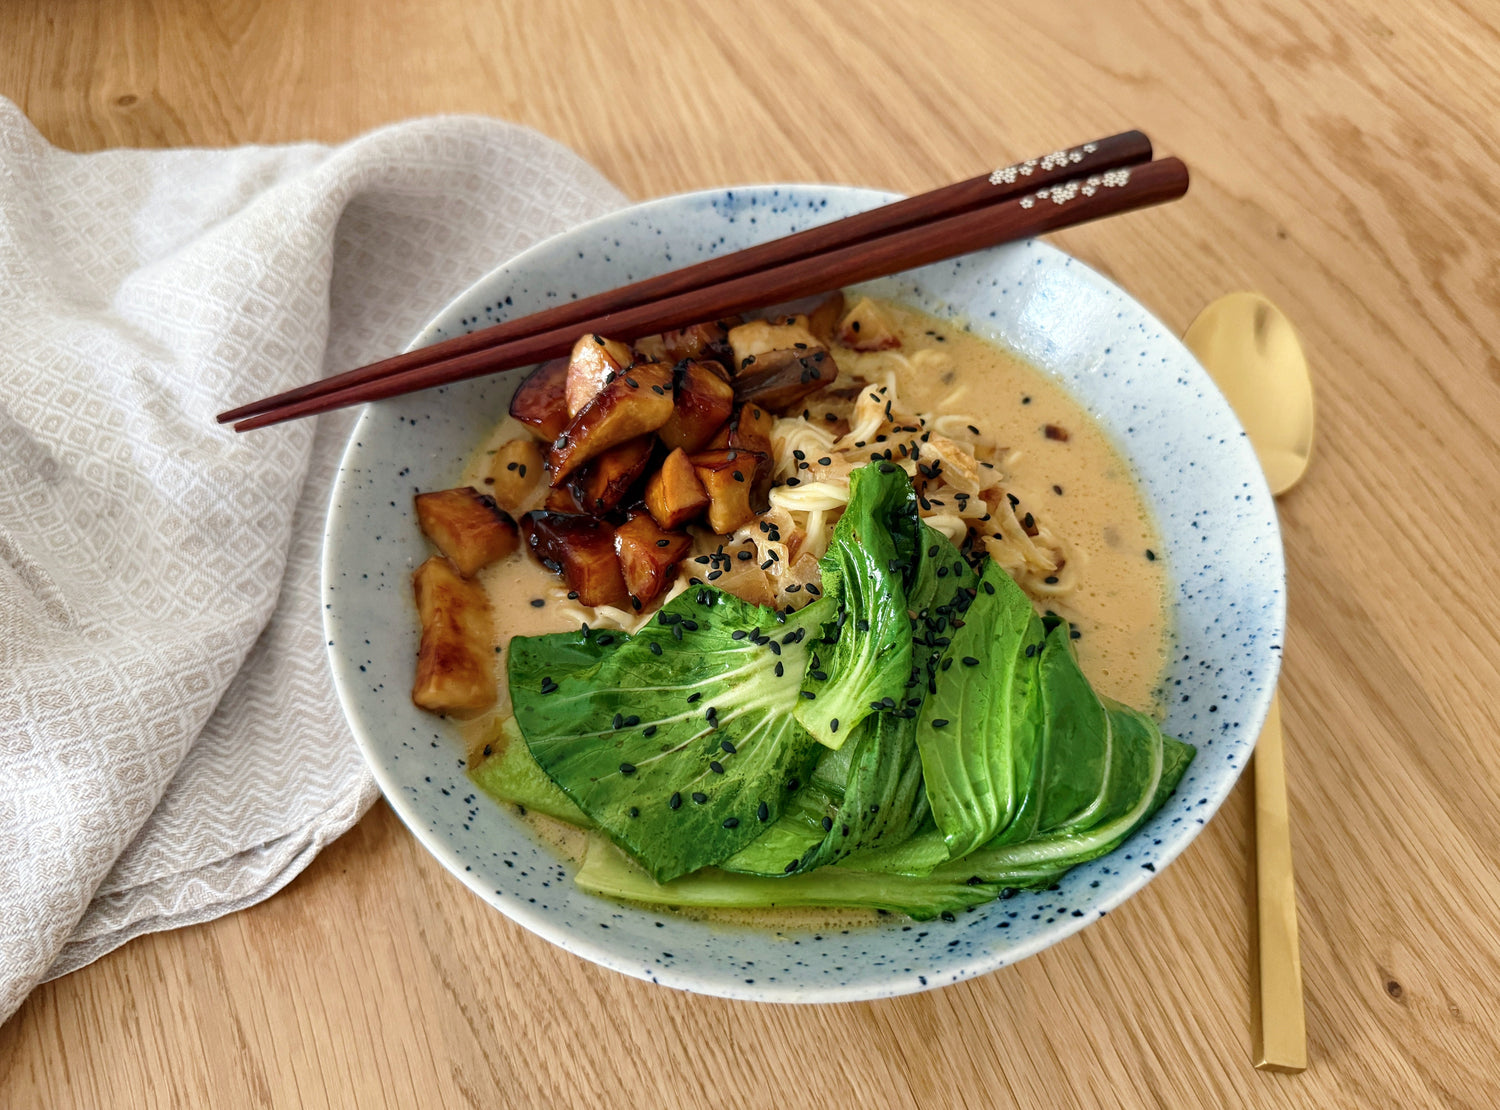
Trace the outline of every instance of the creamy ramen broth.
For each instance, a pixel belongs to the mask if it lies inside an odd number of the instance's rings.
[[[1037,601],[1038,611],[1053,611],[1076,627],[1075,643],[1081,668],[1099,693],[1162,715],[1160,688],[1169,634],[1162,546],[1127,463],[1083,408],[1052,378],[996,345],[962,329],[959,324],[884,301],[881,305],[899,325],[903,346],[895,352],[835,352],[843,385],[850,374],[876,382],[893,370],[902,409],[922,413],[963,416],[980,429],[985,441],[1010,449],[1003,454],[1004,485],[1055,532],[1071,542],[1078,585],[1066,595]],[[566,587],[523,549],[481,571],[500,638],[500,698],[494,711],[460,725],[472,760],[495,735],[495,722],[511,712],[504,663],[506,645],[513,635],[537,635],[575,628],[590,612],[565,599]],[[873,919],[874,912],[778,909],[750,911],[676,911],[717,920],[826,927]],[[468,464],[463,480],[483,492],[490,457],[499,446],[530,431],[507,415]],[[564,855],[576,858],[583,845],[582,832],[535,814],[527,815],[535,830]],[[678,573],[691,575],[695,565],[688,559]],[[534,496],[537,508],[545,495],[545,481]]]

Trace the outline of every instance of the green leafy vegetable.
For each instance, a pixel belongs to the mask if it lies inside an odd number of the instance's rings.
[[[592,822],[534,760],[514,718],[506,717],[500,723],[490,745],[491,753],[469,771],[470,777],[478,787],[497,801],[518,805],[581,827],[590,827]]]
[[[814,623],[750,605],[722,591],[700,586],[678,596],[658,611],[657,618],[633,637],[612,633],[576,632],[512,640],[509,661],[510,688],[517,721],[538,764],[584,812],[663,881],[719,861],[754,840],[780,814],[791,778],[807,778],[819,748],[789,712],[809,653],[805,640]]]
[[[732,874],[710,867],[664,884],[656,882],[646,871],[605,839],[591,835],[576,881],[580,889],[603,896],[663,906],[718,908],[759,908],[809,906],[881,909],[905,914],[919,921],[929,920],[945,912],[958,912],[994,899],[1000,891],[998,885],[945,875],[917,878],[832,867],[781,879]]]
[[[941,654],[941,634],[971,600],[966,590],[974,576],[957,550],[941,535],[923,523],[915,550],[916,568],[907,602],[914,631],[914,663],[900,693],[860,723],[852,740],[820,760],[812,785],[766,835],[722,864],[726,870],[769,875],[799,873],[832,863],[851,853],[901,845],[928,817],[929,811],[922,785],[921,757],[915,742],[916,721],[931,672]],[[947,859],[945,850],[934,863]]]
[[[1192,756],[1192,747],[1164,735],[1147,715],[1110,703],[1111,740],[1108,775],[1096,799],[1084,813],[1049,833],[1008,844],[995,843],[934,870],[931,876],[957,878],[961,873],[1005,886],[1030,886],[1050,872],[1055,875],[1115,849],[1170,796]]]
[[[915,736],[921,752],[928,798],[938,827],[942,830],[951,858],[959,858],[989,841],[1009,825],[1023,803],[1032,767],[1040,716],[1039,705],[1033,697],[1044,630],[1027,597],[996,564],[990,561],[982,572],[979,595],[965,613],[963,626],[954,632],[936,678],[936,692],[925,700]]]
[[[820,561],[824,601],[831,603],[802,688],[810,696],[797,705],[796,718],[827,747],[839,748],[872,711],[872,705],[901,696],[910,673],[912,637],[906,610],[906,584],[914,572],[918,525],[915,496],[906,473],[888,462],[864,466],[851,475],[849,504],[834,530],[827,553]]]

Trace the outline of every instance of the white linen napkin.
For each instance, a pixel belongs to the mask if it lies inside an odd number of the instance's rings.
[[[371,805],[377,792],[343,720],[325,662],[318,584],[320,537],[330,485],[353,416],[345,412],[240,436],[213,423],[215,412],[396,351],[447,301],[480,275],[536,240],[618,206],[625,198],[575,155],[527,129],[479,118],[440,118],[390,126],[342,145],[72,154],[50,147],[13,104],[0,98],[0,1022],[9,1017],[36,983],[82,966],[138,934],[207,920],[264,899],[287,883]]]

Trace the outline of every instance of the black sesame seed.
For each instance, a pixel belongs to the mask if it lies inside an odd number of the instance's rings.
[[[1156,555],[1154,551],[1150,549],[1146,549],[1145,554],[1148,561],[1155,561]]]
[[[980,662],[977,658],[970,656],[965,656],[962,660],[963,664],[970,667],[977,666]]]
[[[627,811],[630,818],[635,818],[639,817],[640,812],[638,807],[633,806]]]
[[[837,732],[839,727],[839,722],[837,718],[835,718],[830,721],[830,730],[833,732]]]
[[[653,641],[649,645],[649,650],[655,655],[660,656],[662,653],[662,648],[659,642]]]
[[[933,728],[941,728],[945,727],[950,723],[948,719],[942,718],[934,718],[931,722]]]
[[[826,831],[831,831],[833,824],[832,817],[824,816],[821,820],[822,827]]]
[[[696,692],[690,695],[686,698],[687,703],[691,704],[695,703],[702,698],[702,691]]]
[[[653,737],[658,732],[658,726],[654,724],[646,727],[643,731],[643,736],[647,738]]]
[[[676,810],[682,805],[682,800],[680,792],[674,792],[668,800],[669,809]]]
[[[532,599],[530,603],[532,607],[537,608],[545,607],[545,600],[540,598],[535,599]]]
[[[704,793],[700,792],[693,792],[691,795],[692,801],[696,804],[706,804],[708,800],[708,796]]]
[[[619,764],[619,770],[621,774],[628,775],[634,774],[637,768],[632,764],[627,762],[623,762]]]
[[[722,826],[727,829],[733,829],[738,827],[739,823],[739,818],[731,816],[724,819],[722,823]]]
[[[765,801],[761,801],[757,809],[757,819],[761,822],[767,821],[769,817],[769,806]]]

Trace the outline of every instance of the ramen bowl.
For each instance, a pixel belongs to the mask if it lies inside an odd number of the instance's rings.
[[[351,437],[330,503],[323,564],[325,620],[332,672],[350,725],[385,796],[415,837],[475,894],[520,924],[577,956],[662,985],[737,999],[782,1002],[837,1002],[885,997],[932,988],[1002,968],[1078,932],[1138,891],[1184,850],[1217,810],[1248,761],[1276,681],[1285,616],[1283,559],[1273,502],[1247,439],[1222,397],[1194,358],[1148,310],[1094,271],[1047,244],[1028,240],[871,282],[859,289],[963,321],[1053,377],[1102,426],[1131,467],[1159,531],[1167,570],[1171,629],[1164,730],[1196,746],[1197,756],[1164,806],[1115,852],[1077,867],[1046,890],[1026,891],[921,925],[895,914],[852,928],[731,925],[603,899],[574,887],[572,869],[512,808],[489,800],[466,778],[465,747],[450,723],[414,707],[409,694],[419,637],[410,576],[430,551],[414,520],[412,493],[458,485],[468,457],[506,411],[519,371],[383,401],[365,408]],[[624,209],[536,245],[477,281],[413,340],[417,347],[894,200],[883,192],[832,186],[756,186],[664,198]]]

